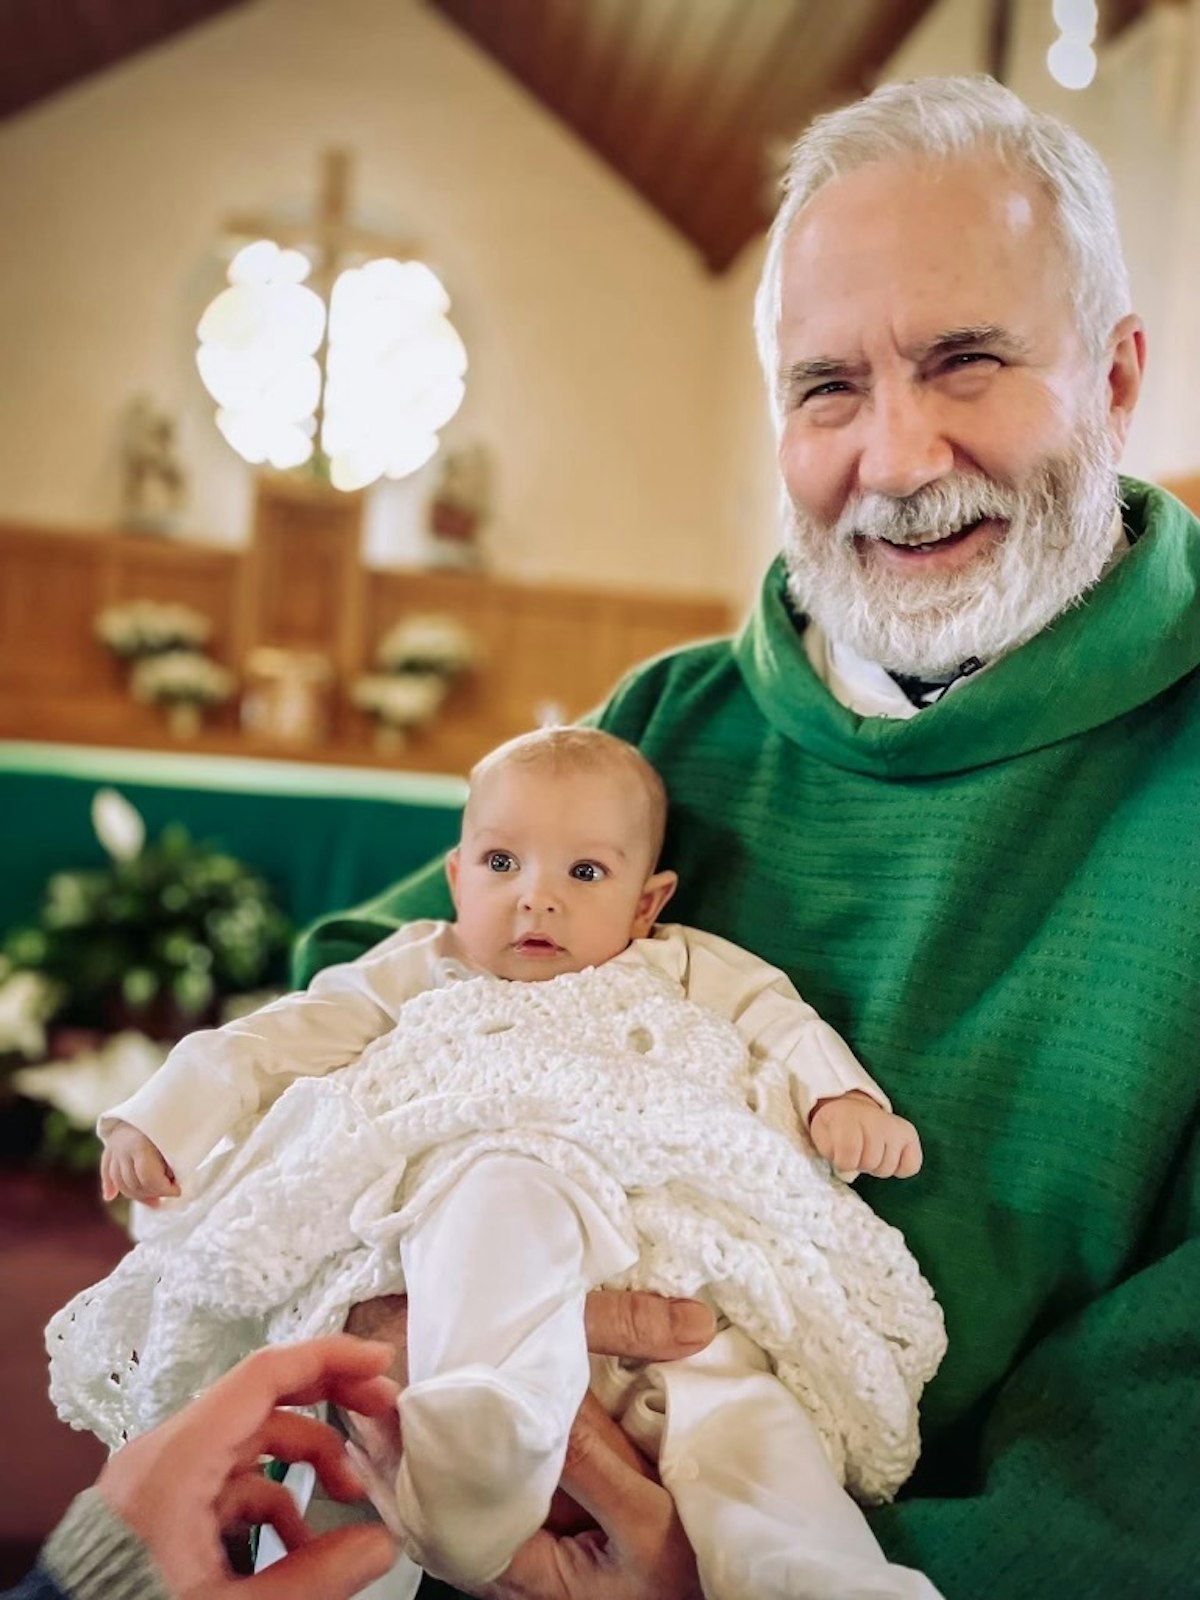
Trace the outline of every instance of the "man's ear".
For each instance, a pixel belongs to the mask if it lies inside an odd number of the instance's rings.
[[[458,907],[458,884],[460,851],[457,846],[448,853],[445,862],[445,869],[450,892],[456,911]]]
[[[1131,313],[1123,318],[1115,327],[1110,342],[1107,425],[1117,456],[1122,451],[1129,431],[1133,412],[1139,396],[1146,359],[1145,333],[1140,318]]]
[[[645,938],[657,920],[662,910],[675,892],[678,882],[677,873],[668,870],[653,874],[646,882],[640,896],[631,933],[631,938]]]

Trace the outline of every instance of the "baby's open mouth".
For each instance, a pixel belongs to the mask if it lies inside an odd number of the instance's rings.
[[[535,954],[545,954],[558,952],[563,948],[547,936],[530,935],[516,941],[515,948],[522,953]]]

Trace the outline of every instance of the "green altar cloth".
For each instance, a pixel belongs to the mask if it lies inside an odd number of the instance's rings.
[[[34,916],[48,875],[58,870],[102,865],[107,858],[92,828],[90,809],[97,789],[114,787],[143,815],[150,839],[171,823],[181,823],[196,840],[213,842],[261,871],[274,885],[282,907],[297,927],[373,895],[456,842],[466,783],[454,777],[294,762],[0,741],[0,931]]]

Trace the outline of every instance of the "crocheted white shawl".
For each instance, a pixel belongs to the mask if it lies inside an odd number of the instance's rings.
[[[64,1421],[91,1429],[112,1447],[157,1423],[254,1347],[336,1330],[352,1302],[403,1288],[398,1241],[424,1207],[483,1151],[519,1151],[537,1157],[584,1185],[640,1254],[623,1283],[683,1296],[701,1291],[772,1356],[779,1376],[811,1414],[840,1479],[864,1503],[890,1498],[909,1473],[918,1454],[917,1400],[946,1348],[942,1315],[904,1242],[814,1155],[799,1127],[783,1069],[751,1058],[733,1026],[687,1000],[669,977],[617,963],[528,985],[474,976],[406,1003],[396,1026],[345,1070],[292,1084],[235,1148],[206,1162],[195,1199],[157,1213],[153,1230],[101,1283],[77,1296],[50,1322],[51,1395]]]

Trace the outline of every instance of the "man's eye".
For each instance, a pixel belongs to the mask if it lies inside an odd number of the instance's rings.
[[[983,363],[999,364],[998,358],[990,353],[982,351],[958,352],[948,358],[945,364],[945,370],[952,372],[964,370],[969,367],[978,366]]]
[[[570,875],[578,881],[589,882],[598,882],[607,876],[606,870],[596,862],[577,862],[570,868]]]
[[[514,869],[516,865],[515,859],[510,853],[502,851],[492,851],[486,857],[486,865],[489,871],[497,873],[505,873]]]
[[[846,384],[842,381],[832,380],[805,391],[801,397],[801,403],[848,392]]]

